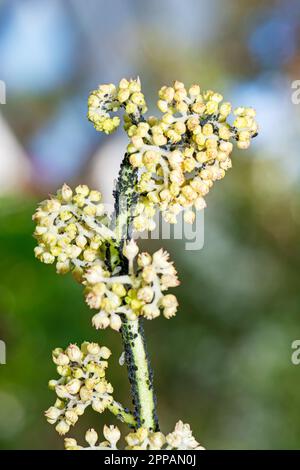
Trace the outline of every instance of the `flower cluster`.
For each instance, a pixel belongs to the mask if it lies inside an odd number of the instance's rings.
[[[104,247],[104,241],[114,236],[107,226],[107,219],[101,199],[101,193],[95,190],[91,190],[85,185],[77,186],[74,191],[68,186],[64,184],[57,194],[49,199],[42,202],[34,214],[32,219],[37,223],[34,235],[38,242],[35,252],[36,257],[47,265],[56,262],[57,273],[65,273],[71,270],[76,277],[80,279],[84,271],[91,265],[103,258],[101,251]]]
[[[122,79],[117,87],[112,84],[104,84],[99,86],[98,89],[93,91],[88,98],[88,119],[93,123],[96,130],[110,134],[120,125],[120,118],[117,116],[113,116],[110,114],[118,111],[121,107],[125,109],[125,127],[129,126],[141,114],[147,111],[144,95],[141,91],[141,85],[139,79],[133,80]]]
[[[91,321],[96,329],[111,327],[122,332],[125,353],[120,358],[126,360],[134,407],[133,413],[113,399],[113,388],[105,376],[110,350],[95,343],[84,342],[80,347],[71,343],[66,350],[58,348],[53,351],[53,359],[60,377],[48,383],[57,396],[55,403],[45,413],[48,422],[55,425],[58,434],[65,435],[89,406],[101,414],[106,408],[135,431],[125,436],[126,450],[203,450],[195,439],[189,425],[179,421],[172,432],[166,435],[152,430],[158,428],[151,370],[145,348],[142,326],[138,318],[154,319],[162,314],[167,320],[176,314],[178,303],[175,296],[165,292],[170,288],[178,286],[177,273],[167,253],[161,249],[152,254],[140,252],[131,235],[133,229],[137,231],[151,230],[155,228],[154,216],[158,208],[167,222],[176,223],[178,215],[183,212],[186,223],[193,223],[196,211],[206,207],[205,197],[216,180],[222,179],[232,164],[231,157],[234,141],[239,149],[247,149],[257,133],[254,109],[240,107],[232,112],[231,104],[223,101],[221,94],[211,91],[202,91],[197,84],[186,89],[183,83],[176,81],[173,86],[163,86],[159,92],[158,107],[162,114],[160,118],[142,116],[147,110],[139,79],[123,80],[116,86],[112,84],[101,85],[89,95],[87,116],[97,130],[109,134],[119,126],[121,120],[116,113],[124,108],[124,127],[130,139],[114,192],[116,214],[110,219],[105,212],[100,193],[83,185],[77,186],[74,191],[66,184],[53,196],[41,203],[33,217],[36,227],[34,234],[38,244],[35,250],[36,258],[47,264],[56,264],[57,273],[71,272],[84,286],[85,300],[89,307],[97,311]],[[98,433],[92,428],[84,436],[89,447],[80,447],[74,438],[65,438],[65,447],[70,450],[89,449],[95,450],[116,449],[121,436],[118,427],[104,426],[103,432],[105,440],[99,443]]]
[[[86,432],[85,436],[85,440],[90,447],[83,447],[78,445],[76,440],[72,438],[66,438],[64,442],[65,442],[65,450],[83,450],[81,449],[89,450],[117,450],[117,443],[121,436],[119,429],[115,426],[108,426],[104,425],[103,432],[104,438],[106,440],[97,444],[98,440],[98,434],[94,429],[90,429]]]
[[[135,432],[128,434],[126,438],[125,438],[128,445],[126,449],[131,450],[157,450],[161,449],[172,450],[205,450],[194,438],[189,424],[185,424],[181,421],[177,421],[174,431],[165,436],[160,432],[153,432],[141,427]]]
[[[163,294],[168,288],[178,286],[179,282],[173,263],[169,261],[169,254],[161,249],[151,255],[145,252],[138,255],[135,269],[134,262],[139,250],[134,240],[125,245],[123,252],[129,261],[129,275],[113,276],[99,264],[95,264],[88,269],[84,277],[86,301],[91,308],[99,309],[98,313],[94,315],[92,322],[96,329],[110,327],[116,330],[120,329],[122,323],[121,316],[123,315],[129,320],[136,320],[140,315],[148,319],[153,319],[159,316],[161,311],[166,318],[170,318],[175,315],[178,304],[176,297],[172,294]]]
[[[55,391],[58,398],[53,406],[50,407],[45,413],[47,420],[50,424],[56,424],[56,431],[62,435],[67,433],[72,425],[76,423],[78,419],[84,412],[87,407],[91,405],[94,410],[101,413],[112,403],[113,399],[112,397],[113,389],[110,383],[105,380],[105,370],[108,366],[107,359],[111,356],[111,351],[106,347],[93,343],[85,342],[79,347],[73,344],[69,345],[66,350],[58,348],[53,351],[53,361],[56,365],[60,379],[49,381],[49,387]]]
[[[152,219],[157,207],[161,210],[165,220],[170,223],[176,223],[179,212],[184,211],[184,218],[187,223],[193,223],[195,216],[194,209],[201,210],[206,206],[204,197],[209,191],[215,181],[223,178],[226,172],[232,165],[230,156],[234,147],[231,140],[236,141],[239,149],[249,148],[251,138],[257,134],[254,109],[240,107],[234,110],[235,119],[231,125],[228,120],[232,110],[230,103],[224,102],[221,95],[210,90],[201,92],[199,85],[194,85],[187,90],[183,83],[176,81],[173,87],[162,87],[159,93],[158,109],[164,114],[160,119],[152,117],[129,126],[127,130],[130,140],[127,150],[130,155],[130,161],[134,168],[140,168],[141,174],[138,189],[141,196],[135,212],[134,228],[138,231],[150,230],[156,227]]]
[[[176,423],[174,431],[166,436],[166,441],[168,445],[167,449],[182,450],[205,450],[196,440],[193,435],[189,424],[185,423],[185,425],[181,420]]]
[[[165,436],[163,433],[150,431],[145,428],[140,428],[135,432],[129,433],[125,438],[127,445],[125,450],[205,450],[195,439],[190,428],[189,424],[185,424],[181,421],[178,421],[173,432],[170,433]],[[83,449],[88,450],[94,450],[117,449],[117,443],[121,436],[119,429],[113,426],[104,426],[103,433],[106,441],[102,442],[97,445],[98,439],[98,434],[94,429],[90,429],[85,435],[85,439],[89,446],[90,447],[84,447],[78,446],[76,439],[69,438],[65,439],[65,448],[68,450],[79,450]]]

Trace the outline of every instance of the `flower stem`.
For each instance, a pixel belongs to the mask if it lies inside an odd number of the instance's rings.
[[[133,414],[131,413],[119,403],[116,401],[114,401],[107,406],[108,410],[119,419],[130,427],[135,428],[137,424],[136,420]]]
[[[156,401],[153,386],[153,375],[147,353],[143,327],[142,323],[142,319],[129,321],[124,316],[121,331],[125,354],[125,359],[128,371],[128,375],[131,386],[132,399],[135,409],[135,415],[137,427],[143,426],[149,429],[158,430],[158,422],[156,412]],[[117,240],[117,247],[110,248],[110,257],[111,267],[117,266],[122,268],[119,272],[120,275],[128,275],[128,261],[124,256],[122,252],[124,243],[128,241],[132,236],[132,224],[134,207],[137,201],[137,196],[136,187],[138,180],[137,170],[133,168],[129,161],[127,153],[122,162],[116,187],[114,192],[115,202],[115,230],[118,235]]]
[[[124,320],[121,330],[129,379],[131,386],[132,399],[134,405],[138,428],[142,426],[155,431],[158,430],[158,421],[156,413],[156,400],[153,388],[153,375],[146,349],[144,333],[141,319],[132,321]]]

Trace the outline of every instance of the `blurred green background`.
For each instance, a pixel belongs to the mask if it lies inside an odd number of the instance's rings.
[[[209,449],[295,449],[300,447],[300,368],[291,363],[291,343],[300,337],[300,252],[299,145],[300,107],[291,102],[291,83],[300,77],[300,3],[296,0],[273,1],[209,0],[171,0],[142,2],[137,0],[86,0],[0,1],[0,79],[6,83],[6,103],[0,106],[0,337],[7,344],[7,365],[0,365],[0,449],[61,449],[62,441],[42,415],[55,398],[47,389],[48,379],[56,377],[50,354],[53,348],[88,339],[108,345],[113,351],[109,376],[121,401],[130,405],[126,369],[118,365],[121,347],[119,334],[111,331],[97,332],[90,325],[91,313],[84,302],[80,288],[70,276],[56,276],[53,267],[42,265],[34,259],[31,216],[37,203],[65,181],[87,183],[102,190],[108,200],[126,141],[120,132],[107,138],[97,134],[85,118],[87,93],[101,82],[115,82],[124,76],[139,76],[153,111],[158,87],[177,79],[189,84],[200,83],[203,88],[216,88],[236,105],[245,104],[257,108],[260,133],[251,150],[234,154],[234,167],[223,181],[217,184],[207,199],[208,207],[205,211],[205,241],[202,251],[186,251],[184,241],[145,241],[147,249],[154,250],[162,245],[170,251],[178,269],[182,284],[176,291],[181,307],[176,317],[170,321],[159,319],[145,325],[155,378],[161,429],[168,432],[179,418],[190,423],[198,440]],[[115,423],[113,416],[87,413],[70,435],[81,436],[90,425],[100,430],[104,423]]]

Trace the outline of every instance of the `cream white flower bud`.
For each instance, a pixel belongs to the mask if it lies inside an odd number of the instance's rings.
[[[149,441],[152,449],[161,449],[162,447],[165,443],[165,436],[160,432],[154,432],[156,433],[152,433],[149,437]]]
[[[94,401],[93,399],[92,406],[93,410],[99,413],[103,413],[103,410],[104,412],[106,406],[105,405],[104,401],[99,399],[95,399]]]
[[[159,313],[159,308],[153,305],[144,305],[142,308],[142,314],[148,319],[153,319],[159,316],[160,312]]]
[[[122,323],[120,316],[116,314],[111,314],[110,321],[110,327],[115,330],[118,331],[120,330]]]
[[[167,252],[162,249],[160,249],[153,254],[153,264],[158,268],[163,268],[161,269],[168,268],[169,266],[169,256],[168,252]]]
[[[57,380],[49,380],[48,385],[49,389],[51,390],[55,390],[55,388],[57,384]]]
[[[144,268],[142,272],[142,277],[146,283],[152,283],[155,279],[156,275],[155,270],[153,266],[148,266]]]
[[[199,197],[194,201],[194,203],[196,210],[201,210],[205,208],[206,207],[206,203],[204,199],[205,198]]]
[[[71,425],[75,425],[78,420],[78,416],[75,411],[71,410],[67,410],[65,414],[65,416],[67,423]]]
[[[104,329],[108,327],[110,323],[110,320],[108,315],[104,312],[99,312],[99,313],[93,316],[92,321],[93,326],[97,329]]]
[[[81,447],[77,446],[77,441],[75,439],[71,438],[65,438],[64,441],[65,449],[68,450],[75,450],[80,448]]]
[[[176,307],[178,306],[178,302],[176,296],[172,294],[167,294],[169,295],[166,295],[162,298],[161,303],[162,306],[168,308],[172,307]]]
[[[93,447],[96,445],[98,439],[98,435],[96,431],[94,429],[90,429],[86,432],[85,437],[85,439],[90,446]]]
[[[119,430],[116,426],[110,426],[104,425],[103,432],[103,434],[106,440],[110,442],[114,447],[122,435],[121,434]]]
[[[70,427],[66,422],[67,421],[61,420],[57,425],[55,428],[57,432],[61,435],[63,435],[67,433],[69,431]]]
[[[66,202],[70,202],[72,198],[73,194],[72,189],[66,184],[65,183],[62,187],[61,191],[61,195],[64,201]]]
[[[152,259],[149,253],[143,252],[144,253],[140,253],[138,257],[138,265],[141,267],[145,267],[150,265],[152,260]]]
[[[104,271],[101,265],[100,264],[96,264],[87,270],[85,277],[88,283],[95,284],[102,281],[104,275]]]
[[[151,287],[147,286],[138,290],[137,295],[138,299],[147,302],[145,303],[149,303],[152,301],[154,294],[153,290]]]
[[[89,343],[87,346],[87,350],[89,354],[95,355],[99,355],[100,353],[100,346],[96,343]]]
[[[73,379],[65,385],[65,387],[68,393],[72,395],[74,395],[78,393],[81,387],[81,381],[78,379]]]
[[[41,256],[40,259],[41,257],[42,262],[44,262],[46,264],[50,264],[54,263],[55,259],[55,257],[48,252],[44,252]]]
[[[70,344],[66,350],[66,352],[71,362],[80,362],[82,357],[82,353],[79,347],[75,344]]]
[[[57,421],[58,418],[61,414],[61,410],[53,406],[52,406],[47,410],[45,411],[45,415],[47,419],[47,421],[53,424]]]
[[[75,413],[79,416],[82,416],[83,415],[85,410],[85,406],[84,405],[79,403],[79,405],[78,403],[74,409]]]
[[[126,258],[131,261],[132,260],[136,257],[139,251],[138,247],[136,243],[132,238],[131,240],[124,245],[123,249],[123,253]]]
[[[57,385],[55,388],[56,393],[59,398],[63,398],[63,399],[68,397],[68,392],[65,386],[61,385]]]
[[[110,349],[104,346],[102,346],[100,350],[100,354],[102,358],[106,360],[111,356],[111,352]]]
[[[195,219],[195,213],[192,211],[185,211],[184,214],[184,221],[189,224],[193,224],[193,223]]]
[[[165,307],[163,311],[163,314],[165,318],[169,319],[176,315],[177,307],[173,306],[175,307]]]

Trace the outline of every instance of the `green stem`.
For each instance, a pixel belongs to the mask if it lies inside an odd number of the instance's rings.
[[[121,330],[129,379],[131,386],[132,398],[138,427],[142,426],[152,430],[158,430],[158,421],[156,413],[156,400],[153,388],[153,375],[146,349],[142,320],[141,319],[132,321],[124,320]]]
[[[156,401],[153,386],[153,378],[149,359],[147,354],[143,328],[142,324],[142,320],[128,321],[124,316],[121,331],[129,379],[131,386],[131,392],[135,411],[135,415],[137,427],[143,426],[156,431],[159,429],[156,411]],[[132,236],[132,224],[134,208],[138,198],[136,187],[138,180],[137,170],[133,168],[129,161],[129,156],[126,154],[122,162],[116,187],[114,192],[115,202],[115,219],[114,223],[118,241],[116,246],[110,248],[110,263],[112,268],[117,266],[121,268],[120,274],[128,274],[128,262],[122,252],[124,243],[128,241]]]
[[[114,401],[107,406],[108,410],[119,419],[130,427],[135,428],[137,424],[136,420],[132,413],[131,413],[119,403],[115,401]]]
[[[128,154],[125,154],[124,158],[121,164],[117,185],[117,186],[114,192],[115,202],[115,217],[116,215],[115,232],[118,241],[121,247],[124,242],[132,238],[132,225],[133,213],[138,197],[136,189],[138,181],[138,174],[137,169],[134,169],[130,163]]]

